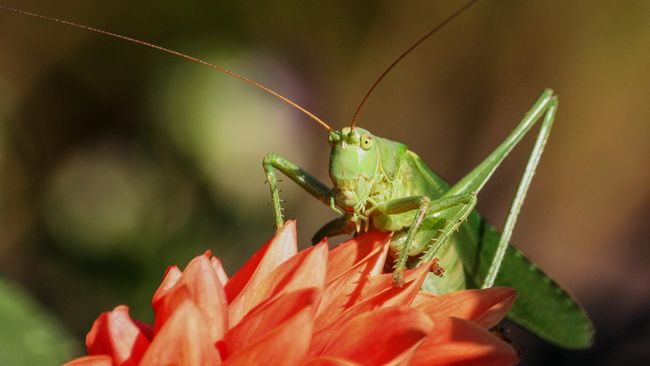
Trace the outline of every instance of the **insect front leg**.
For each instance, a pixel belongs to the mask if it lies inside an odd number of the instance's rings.
[[[403,284],[402,278],[402,273],[406,266],[406,261],[411,250],[416,245],[415,240],[416,235],[419,228],[425,218],[455,207],[459,207],[456,211],[460,212],[458,221],[454,227],[445,228],[451,232],[464,220],[474,207],[476,202],[476,197],[472,194],[462,194],[454,196],[446,197],[432,201],[428,196],[414,196],[395,199],[378,206],[378,211],[385,215],[392,215],[404,213],[410,211],[417,210],[416,216],[410,224],[405,242],[398,254],[398,258],[393,273],[394,283],[399,286]]]
[[[277,231],[282,227],[284,222],[282,212],[281,202],[279,196],[279,192],[275,168],[283,173],[315,198],[334,208],[333,201],[332,189],[304,170],[288,160],[275,153],[268,153],[263,160],[263,166],[267,180],[269,184],[275,218],[275,226]]]

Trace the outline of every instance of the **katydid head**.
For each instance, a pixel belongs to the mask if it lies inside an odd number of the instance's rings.
[[[335,200],[340,206],[347,210],[356,212],[365,205],[366,200],[370,196],[372,188],[380,173],[380,165],[381,155],[378,147],[379,139],[363,128],[353,128],[347,127],[339,131],[331,131],[328,140],[332,148],[330,156],[329,167],[330,176],[336,189]]]

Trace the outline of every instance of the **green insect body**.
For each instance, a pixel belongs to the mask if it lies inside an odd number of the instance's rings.
[[[557,107],[557,98],[551,90],[545,90],[513,132],[481,163],[461,180],[451,187],[428,167],[422,159],[403,144],[376,136],[364,129],[347,127],[339,131],[330,131],[328,139],[331,146],[329,171],[333,184],[332,189],[288,160],[274,153],[267,154],[263,163],[266,176],[269,181],[277,228],[284,224],[275,169],[279,170],[315,197],[342,215],[326,224],[313,237],[314,242],[328,236],[363,232],[370,229],[393,232],[391,251],[395,257],[394,278],[398,286],[407,263],[424,264],[438,257],[445,272],[442,277],[429,275],[424,286],[426,290],[439,294],[470,287],[508,286],[517,289],[518,297],[509,315],[512,319],[548,341],[569,349],[587,348],[593,341],[593,326],[578,304],[558,285],[508,243],[520,208],[551,128]],[[475,211],[476,196],[498,166],[536,122],[542,120],[540,131],[511,208],[502,235]]]
[[[307,115],[329,131],[331,188],[285,158],[271,152],[264,158],[263,165],[270,188],[277,229],[283,225],[283,219],[276,174],[279,170],[317,199],[328,205],[341,216],[325,224],[314,236],[315,242],[324,237],[375,230],[392,232],[391,253],[395,258],[394,277],[396,285],[400,285],[402,273],[407,266],[432,265],[435,258],[446,271],[442,277],[429,274],[422,289],[439,294],[464,288],[502,286],[514,287],[519,295],[509,314],[510,318],[546,340],[564,348],[579,349],[588,347],[593,341],[593,327],[585,313],[565,291],[509,244],[519,211],[549,135],[557,107],[557,98],[551,90],[545,90],[514,130],[487,158],[452,187],[435,173],[413,152],[401,143],[382,138],[355,126],[356,117],[375,86],[400,60],[435,32],[475,4],[478,0],[471,0],[432,29],[395,60],[373,85],[359,107],[350,127],[335,132],[323,121],[291,100],[247,77],[192,56],[149,43],[84,25],[21,10],[0,6],[0,10],[67,25],[145,46],[206,66],[244,81],[276,97]],[[540,119],[539,132],[501,233],[483,219],[474,209],[478,193],[507,155]]]

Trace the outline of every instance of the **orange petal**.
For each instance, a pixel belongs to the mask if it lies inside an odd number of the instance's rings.
[[[156,313],[162,300],[167,294],[176,284],[180,280],[182,273],[179,268],[175,265],[168,267],[165,273],[163,280],[158,288],[154,294],[152,300],[152,307]]]
[[[211,335],[211,339],[214,343],[222,338],[228,328],[228,306],[226,300],[225,293],[217,274],[209,258],[204,255],[195,258],[189,263],[183,272],[180,282],[186,285],[192,299],[204,315]]]
[[[184,366],[219,365],[221,361],[219,355],[210,338],[210,332],[204,317],[198,307],[189,300],[185,300],[176,307],[174,312],[156,334],[149,348],[142,358],[140,366],[150,366],[169,365]]]
[[[456,365],[467,364],[487,366],[495,365],[511,365],[518,362],[518,358],[512,347],[475,323],[462,319],[445,317],[435,319],[435,328],[432,334],[417,350],[411,361],[411,365]]]
[[[413,302],[412,306],[427,313],[432,317],[447,316],[470,320],[478,324],[487,329],[492,328],[502,320],[505,316],[514,302],[516,297],[516,293],[513,289],[504,287],[496,287],[488,289],[480,289],[457,291],[438,296],[425,292],[420,292]]]
[[[262,304],[254,309],[246,315],[238,325],[228,331],[224,338],[225,352],[232,354],[237,352],[251,345],[267,335],[277,327],[290,319],[308,306],[314,311],[320,295],[320,291],[315,288],[309,288],[288,293],[278,297],[271,301]]]
[[[360,364],[339,358],[331,357],[320,357],[311,359],[303,364],[305,366],[360,366]]]
[[[102,355],[96,355],[94,356],[86,356],[78,358],[63,364],[63,366],[113,366],[113,362],[110,356]]]
[[[417,293],[411,290],[420,288],[427,271],[426,267],[422,266],[415,270],[405,271],[403,278],[406,285],[415,281],[419,283],[416,287],[404,285],[401,289],[393,286],[392,274],[387,274],[371,277],[368,273],[373,265],[373,260],[379,259],[388,247],[387,242],[383,251],[376,250],[374,256],[369,256],[357,264],[350,270],[341,275],[326,285],[322,301],[317,314],[315,329],[319,330],[324,328],[347,310],[360,303],[373,298],[362,311],[368,311],[381,305],[389,299],[394,300],[388,305],[409,305]],[[401,292],[403,296],[398,296]]]
[[[193,302],[190,292],[186,285],[181,283],[179,286],[175,286],[160,302],[155,317],[154,330],[154,334],[157,334],[165,324],[174,314],[178,307],[188,301]]]
[[[384,244],[384,247],[376,247],[367,256],[340,275],[326,283],[322,301],[319,307],[318,314],[322,321],[328,322],[328,319],[335,317],[348,308],[354,305],[357,301],[360,293],[367,284],[367,281],[377,263],[384,261],[388,246]],[[321,328],[317,324],[316,329]]]
[[[297,238],[295,221],[287,221],[283,227],[274,236],[274,237],[252,256],[249,260],[225,285],[225,291],[229,304],[248,286],[255,288],[276,268],[282,263],[297,253]]]
[[[113,358],[115,365],[137,365],[143,354],[149,345],[149,341],[140,329],[129,316],[128,307],[123,305],[116,307],[113,311],[102,313],[94,323],[92,328],[86,337],[87,350],[89,355],[107,355]]]
[[[396,364],[407,361],[412,355],[417,346],[428,336],[433,328],[433,324],[426,314],[407,307],[389,307],[377,309],[361,315],[351,320],[341,328],[323,350],[320,355],[332,356],[364,364],[373,365]]]
[[[272,331],[265,337],[249,347],[231,355],[223,365],[286,365],[288,366],[300,364],[306,357],[312,334],[314,310],[312,307],[306,307]]]
[[[224,269],[220,260],[216,257],[211,257],[211,263],[216,273],[218,278],[220,281],[222,286],[226,286],[225,285],[228,281],[228,277]]]
[[[339,276],[370,255],[379,247],[382,247],[390,241],[391,233],[388,232],[371,231],[360,235],[339,245],[334,249],[330,251],[327,269],[327,276],[326,283]],[[383,268],[385,256],[381,262],[377,262],[372,274],[380,274]]]
[[[361,303],[379,295],[385,290],[399,288],[394,285],[393,273],[389,273],[380,275],[373,276],[368,279],[368,284],[364,287],[359,295],[358,302]],[[409,289],[421,288],[429,269],[428,265],[421,265],[414,269],[404,271],[402,278],[404,282],[403,287],[414,282],[416,284]],[[419,291],[417,292],[408,292],[408,296],[396,298],[388,306],[403,305],[409,305],[413,302]],[[403,291],[399,293],[405,294]]]
[[[403,287],[392,287],[392,274],[388,274],[371,278],[372,280],[378,277],[387,277],[389,280],[379,279],[378,284],[383,285],[382,282],[387,283],[389,287],[381,286],[382,290],[377,292],[346,310],[334,319],[326,314],[322,314],[316,318],[316,324],[323,327],[316,329],[310,350],[310,354],[319,354],[326,345],[339,330],[343,326],[348,323],[351,319],[380,307],[399,306],[406,306],[410,304],[419,291],[427,271],[427,267],[419,267],[419,270],[409,271],[416,274],[419,272],[425,273],[418,275],[404,274],[407,281]]]
[[[317,288],[321,291],[324,285],[328,251],[327,244],[324,242],[304,250],[299,253],[277,267],[272,273],[268,274],[264,281],[255,287],[249,285],[229,306],[231,324],[235,325],[243,318],[246,313],[259,304],[280,294],[305,288]]]

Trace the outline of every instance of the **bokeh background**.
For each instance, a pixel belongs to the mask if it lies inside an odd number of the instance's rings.
[[[272,233],[273,220],[260,160],[269,151],[279,152],[328,182],[326,134],[312,122],[275,99],[246,84],[203,67],[148,49],[83,31],[0,11],[0,365],[56,364],[82,352],[83,337],[99,312],[128,303],[135,318],[151,320],[150,299],[168,264],[181,264],[210,247],[232,274]],[[642,364],[650,359],[650,243],[648,239],[650,112],[650,1],[490,1],[484,0],[428,41],[389,74],[369,102],[359,123],[379,135],[406,143],[452,183],[471,169],[510,131],[545,87],[553,87],[561,98],[555,126],[514,234],[514,243],[578,298],[592,316],[598,332],[594,348],[584,352],[567,352],[548,345],[514,326],[515,339],[524,351],[522,365],[569,364]],[[173,48],[239,71],[292,98],[339,129],[347,124],[362,95],[381,71],[411,43],[462,3],[458,1],[245,2],[105,1],[4,1],[0,4],[85,23]],[[479,209],[500,227],[532,143],[530,137],[512,155],[479,196]],[[285,180],[282,187],[289,218],[298,218],[300,239],[305,243],[334,213]]]

